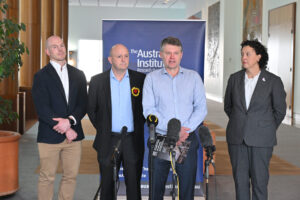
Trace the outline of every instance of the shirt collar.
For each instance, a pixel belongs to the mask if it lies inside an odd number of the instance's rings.
[[[55,68],[56,71],[63,71],[60,69],[62,69],[66,68],[66,64],[62,66],[58,63],[52,60],[50,60],[51,65]]]
[[[163,67],[161,72],[162,76],[163,74],[167,74],[168,76],[168,72],[167,72],[165,67]],[[179,73],[177,75],[180,73],[182,73],[180,74],[184,73],[183,69],[180,65],[179,69]]]
[[[117,80],[117,79],[114,74],[112,68],[110,71],[110,78]],[[125,77],[128,78],[129,76],[129,74],[128,69],[127,69],[125,74],[123,78]]]

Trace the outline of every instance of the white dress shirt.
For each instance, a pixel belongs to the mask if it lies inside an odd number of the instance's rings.
[[[69,80],[67,66],[66,64],[62,66],[56,62],[51,60],[50,62],[55,69],[58,75],[59,76],[63,86],[66,98],[67,103],[68,103],[69,97]]]
[[[66,98],[67,103],[68,103],[69,97],[69,79],[68,75],[67,64],[66,64],[62,66],[56,62],[52,60],[50,62],[56,71],[62,83],[64,90]],[[76,125],[77,123],[77,122],[74,116],[70,115],[69,118],[72,118],[74,122],[75,123],[71,125]]]
[[[246,107],[248,110],[250,103],[251,99],[255,88],[258,80],[258,78],[261,72],[259,72],[256,76],[252,78],[248,78],[248,76],[245,71],[245,93]]]

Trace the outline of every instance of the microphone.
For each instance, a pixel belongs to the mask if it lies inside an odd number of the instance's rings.
[[[125,126],[123,126],[120,133],[121,134],[121,138],[117,141],[116,145],[114,145],[114,150],[112,156],[112,160],[114,160],[119,153],[120,152],[119,150],[122,140],[122,139],[127,132],[127,127]]]
[[[208,147],[213,146],[213,141],[209,130],[206,126],[202,125],[201,126],[200,125],[198,129],[199,133],[200,141],[201,144],[204,148]]]
[[[147,124],[149,128],[149,140],[152,145],[155,141],[155,131],[156,133],[155,127],[157,126],[158,122],[158,118],[154,115],[150,114],[149,116],[148,114],[147,120]]]
[[[206,179],[206,180],[208,184],[209,172],[209,164],[211,163],[215,169],[214,159],[213,161],[213,156],[214,152],[216,149],[215,145],[213,145],[213,141],[209,130],[206,126],[202,125],[198,127],[198,131],[200,139],[200,142],[203,148],[205,148],[206,154],[205,167],[205,171],[204,176]]]
[[[209,130],[206,126],[202,125],[198,127],[198,129],[200,140],[201,145],[205,148],[207,157],[210,158],[214,157],[213,156],[213,153],[216,149],[215,144],[214,146],[213,141]]]
[[[174,148],[175,147],[177,142],[179,139],[179,135],[181,128],[181,123],[178,119],[174,118],[173,118],[169,120],[167,127],[167,134],[166,141],[168,145],[172,148]]]

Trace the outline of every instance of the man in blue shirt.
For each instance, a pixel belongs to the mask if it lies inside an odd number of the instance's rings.
[[[162,40],[160,50],[160,55],[164,64],[164,68],[152,72],[147,75],[144,83],[143,96],[143,104],[144,116],[151,114],[156,115],[160,119],[156,129],[157,135],[166,135],[167,129],[167,125],[170,119],[175,118],[181,120],[180,140],[177,142],[177,146],[186,140],[191,140],[190,148],[184,162],[180,164],[176,163],[176,171],[179,177],[179,194],[181,200],[190,200],[194,199],[194,189],[196,177],[197,165],[197,151],[199,144],[195,131],[198,125],[202,123],[207,113],[205,92],[202,80],[198,73],[192,70],[182,68],[180,64],[183,54],[182,45],[179,39],[173,37],[169,37]],[[153,200],[163,200],[166,182],[170,167],[170,162],[156,157],[153,157]]]
[[[145,75],[141,73],[128,69],[129,61],[129,53],[127,48],[121,44],[116,44],[111,49],[108,60],[112,66],[110,70],[92,77],[89,87],[88,102],[88,115],[93,125],[97,130],[97,132],[93,146],[96,150],[98,154],[98,159],[101,176],[101,186],[100,199],[110,200],[114,199],[113,165],[111,161],[115,147],[119,143],[120,156],[117,159],[117,167],[119,172],[121,161],[123,166],[125,179],[127,199],[134,200],[141,200],[140,182],[142,171],[144,148],[144,124],[145,120],[143,116],[142,105],[142,91]],[[124,134],[119,134],[124,126],[128,128]]]

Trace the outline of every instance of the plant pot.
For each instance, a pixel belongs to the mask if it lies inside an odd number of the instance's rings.
[[[20,134],[15,132],[8,131],[4,131],[0,130],[0,196],[8,195],[13,193],[17,191],[19,187],[18,178],[18,154]]]

